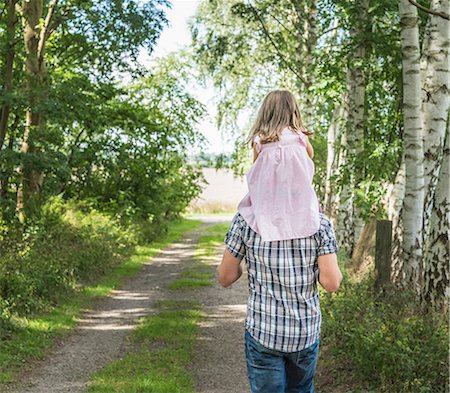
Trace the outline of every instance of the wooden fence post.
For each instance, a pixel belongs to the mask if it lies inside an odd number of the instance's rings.
[[[384,287],[388,286],[390,284],[391,266],[392,231],[392,221],[386,220],[378,220],[376,227],[376,235],[375,258],[375,272],[376,270],[375,289],[378,291]]]

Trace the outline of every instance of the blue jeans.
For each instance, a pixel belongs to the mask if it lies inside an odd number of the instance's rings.
[[[298,352],[286,353],[269,349],[258,343],[246,330],[245,335],[245,350],[249,381],[252,393],[315,393],[313,382],[318,355],[319,345],[319,339],[311,346]]]

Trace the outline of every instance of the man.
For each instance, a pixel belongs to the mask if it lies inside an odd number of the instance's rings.
[[[242,273],[241,261],[245,256],[249,288],[249,297],[245,330],[245,350],[249,381],[252,393],[315,393],[313,382],[318,354],[321,318],[317,282],[329,293],[337,290],[342,279],[336,256],[337,248],[335,236],[330,220],[321,213],[320,229],[317,233],[307,238],[268,242],[263,242],[259,234],[251,229],[238,212],[233,219],[225,239],[226,248],[221,263],[218,268],[218,279],[223,287],[227,287],[239,279]]]

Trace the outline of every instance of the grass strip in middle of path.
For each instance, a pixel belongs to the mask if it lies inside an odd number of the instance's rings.
[[[131,352],[124,357],[111,363],[94,376],[90,384],[89,393],[111,393],[115,392],[126,393],[146,392],[163,393],[194,393],[195,391],[192,378],[187,370],[191,358],[198,329],[198,323],[202,317],[199,304],[195,302],[187,301],[164,300],[159,303],[159,311],[156,315],[145,318],[133,334],[132,341],[139,350]]]
[[[168,285],[169,289],[175,290],[180,289],[194,289],[213,285],[212,279],[214,278],[214,273],[211,272],[210,266],[217,258],[217,248],[223,244],[224,237],[230,223],[220,223],[207,228],[206,234],[200,237],[196,248],[195,259],[195,263],[182,271],[179,278],[175,279]]]

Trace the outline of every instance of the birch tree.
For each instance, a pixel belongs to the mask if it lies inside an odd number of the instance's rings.
[[[400,275],[403,265],[403,228],[402,215],[403,203],[405,192],[405,160],[403,156],[393,184],[389,186],[386,195],[388,219],[393,222],[392,230],[393,232],[391,260],[391,278],[393,282],[398,283],[400,282]]]
[[[449,108],[449,41],[450,37],[449,12],[450,3],[445,0],[433,0],[429,10],[413,1],[399,1],[403,60],[404,117],[405,181],[405,193],[400,217],[398,223],[403,226],[403,238],[394,237],[393,271],[393,279],[398,285],[409,287],[424,298],[430,298],[429,289],[440,287],[436,283],[430,284],[430,269],[439,270],[441,262],[426,255],[430,248],[428,237],[431,228],[429,217],[434,208],[436,184],[441,181],[439,176],[442,160],[445,133]],[[422,55],[419,46],[419,31],[417,9],[417,5],[429,13],[428,20],[423,39]],[[398,252],[399,248],[403,249],[403,254]],[[435,250],[434,256],[440,254]],[[398,244],[403,239],[402,246]],[[437,296],[436,289],[433,296]],[[397,226],[395,221],[394,230]]]
[[[422,132],[423,116],[421,109],[421,89],[419,31],[418,16],[417,8],[407,0],[399,0],[399,7],[401,32],[403,91],[405,170],[405,194],[403,206],[403,239],[404,261],[401,280],[403,285],[413,288],[416,292],[420,294],[420,281],[423,244],[422,233],[422,228],[424,193],[423,144],[423,136]]]
[[[433,207],[430,219],[430,233],[428,239],[427,251],[424,263],[424,284],[422,294],[422,300],[426,303],[434,306],[438,306],[443,304],[450,294],[449,289],[450,274],[449,270],[450,252],[449,248],[450,230],[449,224],[450,220],[450,186],[449,181],[450,175],[449,160],[450,150],[449,148],[450,120],[448,124],[445,146],[443,150],[443,158],[438,179],[437,187],[434,194]]]
[[[364,64],[367,54],[367,44],[366,34],[367,26],[370,26],[368,10],[369,0],[362,0],[357,6],[358,14],[354,15],[354,19],[350,33],[350,39],[355,47],[350,55],[347,72],[348,108],[348,116],[345,129],[346,136],[339,148],[347,151],[343,156],[344,160],[340,161],[340,165],[346,167],[347,179],[343,182],[339,198],[339,213],[337,223],[337,233],[339,242],[351,255],[364,225],[360,209],[357,205],[355,194],[357,184],[363,177],[362,169],[364,165],[359,161],[364,148],[365,112],[365,87]]]
[[[304,1],[300,0],[292,1],[295,12],[295,22],[294,22],[296,38],[296,67],[301,77],[297,79],[297,89],[298,93],[301,98],[300,104],[304,119],[304,124],[307,129],[314,130],[314,121],[317,117],[315,110],[312,88],[315,77],[314,63],[315,63],[314,51],[317,44],[317,5],[315,0],[310,0]]]
[[[449,50],[450,44],[450,21],[438,14],[450,15],[450,0],[432,0],[430,8],[434,13],[430,14],[424,38],[422,58],[422,75],[423,79],[422,96],[423,127],[424,137],[423,145],[424,153],[424,207],[423,228],[424,244],[426,244],[426,237],[429,231],[429,217],[431,213],[438,176],[442,159],[445,132],[450,100],[450,79],[449,64],[450,54]]]

